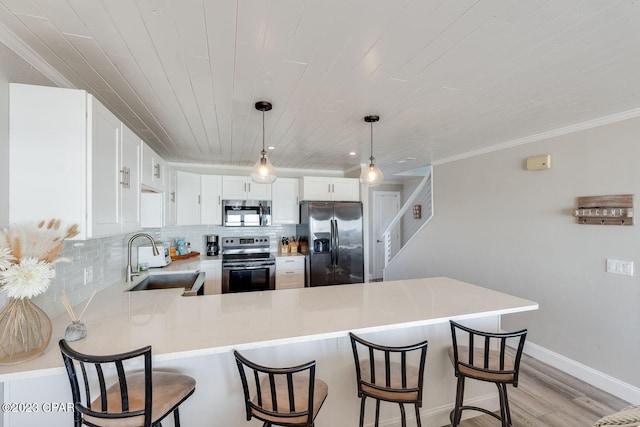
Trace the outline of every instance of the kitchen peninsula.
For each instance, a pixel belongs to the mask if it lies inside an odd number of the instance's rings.
[[[97,294],[86,320],[88,336],[71,344],[76,350],[94,354],[106,354],[126,351],[152,344],[155,368],[177,370],[197,379],[196,393],[181,406],[182,423],[193,427],[217,425],[244,426],[241,388],[231,351],[236,348],[258,363],[276,366],[290,365],[317,359],[317,375],[329,384],[329,396],[317,420],[317,426],[357,425],[359,405],[356,393],[352,355],[347,333],[352,331],[379,342],[391,344],[429,339],[424,405],[422,409],[423,421],[446,423],[455,392],[453,372],[446,355],[446,347],[450,345],[449,320],[454,319],[479,328],[499,328],[501,315],[538,309],[537,303],[448,278],[441,277],[385,282],[182,298],[182,291],[175,289],[140,292],[125,292],[127,285],[114,285]],[[19,365],[0,367],[0,379],[5,385],[4,402],[69,402],[71,398],[68,383],[57,345],[69,321],[64,315],[54,319],[53,339],[45,354],[38,359]],[[66,426],[71,424],[72,415],[68,413],[40,413],[5,413],[5,426]],[[474,388],[470,386],[466,394],[478,402],[498,406],[492,386]],[[382,420],[398,418],[396,405],[382,405]]]

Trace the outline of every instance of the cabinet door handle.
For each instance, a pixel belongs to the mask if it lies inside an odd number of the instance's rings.
[[[202,196],[198,195],[198,203],[200,206],[201,202],[201,197]]]
[[[171,197],[170,201],[173,202],[175,202],[175,194],[176,194],[174,190],[172,193],[171,191]]]
[[[222,204],[221,203],[221,197],[222,196],[218,195],[218,205]]]
[[[160,164],[156,164],[154,165],[155,173],[154,171],[154,176],[159,179],[160,177]]]
[[[250,189],[251,183],[246,184],[248,185],[248,189],[247,192],[250,193],[251,191],[251,187]]]
[[[120,169],[121,176],[121,180],[119,183],[124,187],[122,188],[126,188],[126,173],[125,169],[127,168],[122,167],[124,168]]]
[[[332,184],[332,193],[335,193],[335,184]]]
[[[331,184],[328,184],[328,193],[331,193]]]
[[[246,194],[247,190],[247,185],[245,182],[243,185],[243,192],[245,192]]]

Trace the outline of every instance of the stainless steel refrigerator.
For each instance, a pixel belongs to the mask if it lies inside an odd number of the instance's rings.
[[[307,240],[309,249],[307,264],[307,286],[315,286],[360,283],[364,283],[364,260],[363,237],[362,206],[361,202],[309,202],[301,202],[300,211],[300,223],[297,227],[298,236]]]

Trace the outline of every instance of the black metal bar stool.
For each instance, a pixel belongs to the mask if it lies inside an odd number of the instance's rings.
[[[65,339],[58,341],[70,383],[74,406],[74,426],[110,427],[139,426],[145,427],[160,426],[163,419],[173,411],[175,427],[180,427],[178,406],[194,392],[196,382],[192,377],[175,373],[152,371],[151,350],[150,346],[120,354],[99,356],[82,354],[70,348]],[[125,372],[123,363],[137,358],[144,363],[144,371]],[[110,386],[106,385],[110,376],[118,376]],[[82,374],[82,383],[80,385],[77,366]]]
[[[358,397],[361,397],[360,427],[364,424],[365,401],[368,396],[376,400],[375,426],[379,426],[379,419],[380,401],[398,403],[400,407],[402,426],[406,427],[405,403],[413,404],[415,408],[417,426],[421,426],[419,409],[422,405],[422,399],[424,372],[428,342],[424,341],[416,344],[393,347],[374,344],[350,333],[356,371]],[[411,363],[407,360],[412,356],[418,361],[417,365]],[[363,349],[364,357],[360,358],[359,348]]]
[[[311,427],[320,409],[328,394],[328,385],[323,381],[315,378],[315,360],[298,366],[283,368],[272,368],[259,365],[248,360],[238,352],[234,351],[235,357],[243,388],[247,421],[254,417],[262,421],[264,427],[277,426],[300,426]]]
[[[507,427],[512,425],[507,392],[507,384],[517,388],[520,362],[527,333],[526,329],[515,332],[501,333],[483,332],[466,327],[450,320],[453,345],[449,350],[449,356],[453,364],[457,381],[457,389],[454,409],[450,415],[452,427],[457,427],[461,420],[462,411],[468,409],[482,412],[500,420],[503,427]],[[500,415],[480,407],[463,405],[465,378],[495,383],[498,389],[500,404]],[[508,345],[515,349],[515,356],[508,355],[506,350]]]

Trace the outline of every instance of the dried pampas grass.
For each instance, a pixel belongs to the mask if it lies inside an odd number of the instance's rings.
[[[77,223],[61,230],[61,222],[58,218],[47,221],[42,221],[36,225],[15,225],[0,232],[0,283],[4,292],[12,298],[30,298],[44,292],[48,287],[55,272],[52,265],[57,259],[64,248],[64,240],[71,238],[79,234]]]

